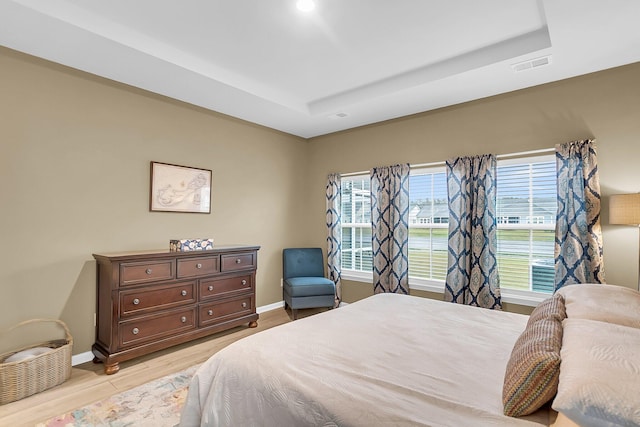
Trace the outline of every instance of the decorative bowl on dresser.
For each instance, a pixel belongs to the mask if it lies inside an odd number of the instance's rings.
[[[119,369],[119,363],[146,354],[248,323],[248,327],[256,327],[258,318],[255,302],[255,278],[259,246],[215,246],[212,250],[183,252],[166,250],[94,254],[97,264],[97,284],[96,341],[92,348],[95,363],[103,362],[105,374],[115,374]]]

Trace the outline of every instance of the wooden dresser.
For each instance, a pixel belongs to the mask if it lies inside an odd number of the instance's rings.
[[[120,362],[247,323],[249,327],[256,327],[258,317],[255,304],[255,278],[259,246],[220,246],[207,251],[178,252],[165,250],[137,252],[94,254],[97,264],[97,298],[96,341],[92,348],[95,362],[104,362],[106,375],[118,372]]]

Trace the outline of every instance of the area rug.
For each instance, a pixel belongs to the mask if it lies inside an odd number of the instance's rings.
[[[39,424],[35,427],[86,427],[100,426],[119,427],[138,426],[171,427],[177,425],[180,420],[180,413],[187,395],[189,382],[198,366],[193,366],[186,370],[160,378],[132,389],[115,395],[107,399],[55,417],[43,423]]]

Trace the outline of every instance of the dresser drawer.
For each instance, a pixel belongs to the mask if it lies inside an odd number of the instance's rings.
[[[245,315],[250,314],[255,312],[255,304],[253,295],[245,295],[247,296],[237,297],[213,303],[205,304],[201,304],[199,311],[199,326],[201,327],[221,322]]]
[[[125,316],[136,315],[159,310],[167,309],[196,302],[196,281],[190,281],[177,284],[158,286],[140,288],[121,291],[119,295],[120,303],[120,315]]]
[[[222,277],[207,279],[201,279],[199,287],[200,299],[204,299],[216,296],[224,296],[237,293],[248,292],[254,288],[253,274],[246,274],[244,275],[239,275]]]
[[[252,269],[256,268],[256,252],[252,252],[250,253],[228,254],[221,256],[221,271],[235,271],[239,270]]]
[[[177,278],[186,278],[191,277],[204,276],[220,272],[219,263],[219,256],[210,256],[208,257],[203,257],[179,259],[177,262]]]
[[[124,263],[120,264],[120,278],[119,285],[124,286],[173,279],[175,278],[174,265],[174,260],[165,260],[138,262]]]
[[[147,316],[142,318],[121,322],[119,326],[119,330],[120,346],[124,347],[158,339],[193,329],[195,329],[195,308],[188,308],[190,309],[177,310],[167,313],[156,315]]]

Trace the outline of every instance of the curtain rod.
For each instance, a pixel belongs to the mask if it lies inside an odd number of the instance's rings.
[[[496,156],[497,159],[503,159],[515,157],[521,157],[538,154],[542,154],[546,153],[555,152],[555,147],[543,149],[526,151],[499,155]],[[443,166],[447,163],[444,161],[438,161],[440,162],[435,162],[415,164],[410,164],[410,168],[417,168],[428,167]],[[371,171],[363,171],[340,174],[344,177],[362,175],[367,174]]]

